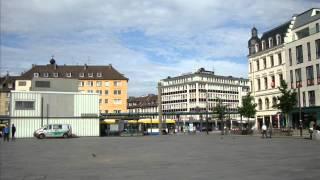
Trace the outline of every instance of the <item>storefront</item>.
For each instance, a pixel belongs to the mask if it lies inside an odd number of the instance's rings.
[[[310,122],[313,121],[317,127],[317,125],[320,125],[320,106],[316,106],[312,107],[307,107],[301,108],[301,116],[303,127],[304,128],[309,128]],[[296,129],[299,128],[300,123],[299,108],[295,108],[290,114],[290,118],[292,121],[292,128]]]

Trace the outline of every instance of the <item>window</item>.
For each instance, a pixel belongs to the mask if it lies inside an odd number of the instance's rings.
[[[69,73],[66,73],[66,77],[71,77],[71,72],[67,72]]]
[[[97,93],[100,95],[102,95],[102,90],[96,90],[96,94]]]
[[[112,112],[117,113],[121,113],[121,110],[115,110]]]
[[[121,86],[121,81],[114,81],[114,86]]]
[[[267,97],[265,100],[265,105],[266,109],[269,109],[269,99]]]
[[[252,72],[252,64],[250,62],[249,67],[249,72]]]
[[[265,50],[266,48],[266,43],[263,39],[262,44],[262,50]]]
[[[274,88],[275,88],[275,76],[271,76],[271,87]]]
[[[84,77],[84,73],[79,73],[79,77]]]
[[[82,87],[84,86],[84,82],[83,81],[79,81],[79,86]]]
[[[292,51],[290,47],[289,50],[289,65],[292,66]]]
[[[274,108],[277,103],[277,99],[278,98],[274,97],[272,99],[272,105]]]
[[[281,36],[279,34],[276,36],[277,40],[276,38],[277,42],[277,45],[280,45],[281,43]]]
[[[316,47],[316,59],[319,59],[320,57],[320,39],[318,39],[315,41]]]
[[[19,81],[18,84],[20,86],[26,86],[26,81]]]
[[[294,71],[290,70],[290,78],[291,88],[293,88],[294,81],[293,78],[293,72]]]
[[[43,77],[48,77],[49,75],[49,73],[43,73]]]
[[[266,58],[263,58],[263,64],[265,70],[267,66],[266,63]]]
[[[256,53],[259,52],[259,44],[257,44],[259,43],[255,44],[255,51]]]
[[[106,105],[108,103],[108,99],[105,99],[104,103],[105,102]]]
[[[307,45],[308,61],[311,61],[311,55],[310,42],[308,42]]]
[[[39,73],[34,73],[34,77],[39,77]]]
[[[306,72],[307,82],[307,86],[315,85],[314,84],[314,79],[313,70],[313,66],[310,66],[306,67]]]
[[[308,91],[309,102],[309,106],[315,106],[315,91]]]
[[[304,108],[306,105],[306,99],[305,92],[302,92],[302,98],[303,96],[302,105]]]
[[[46,88],[50,88],[50,81],[35,81],[35,87]]]
[[[274,65],[274,60],[273,56],[270,56],[270,62],[272,68]]]
[[[261,90],[261,86],[260,79],[257,79],[258,89],[259,92]]]
[[[102,77],[102,73],[100,72],[98,72],[97,75],[97,77]]]
[[[109,87],[110,86],[110,82],[108,81],[106,81],[105,84],[106,87]]]
[[[296,63],[298,64],[303,63],[303,52],[302,45],[298,45],[300,46],[296,46]]]
[[[260,69],[259,64],[259,60],[256,61],[257,67],[258,72]]]
[[[108,110],[105,110],[106,115],[108,112]]]
[[[114,99],[114,104],[121,104],[122,102],[122,100],[120,99]]]
[[[93,93],[93,90],[89,90],[86,92],[90,93]]]
[[[105,95],[108,95],[109,94],[107,89],[106,91],[105,89]]]
[[[301,78],[301,69],[300,68],[295,70],[296,82],[296,87],[300,87],[298,86],[302,87]]]
[[[18,110],[33,110],[35,109],[34,105],[34,101],[15,101],[15,109]]]
[[[268,89],[268,81],[266,76],[264,79],[265,90],[266,89]]]
[[[320,84],[320,69],[319,64],[316,64],[316,68],[317,78],[317,84]]]
[[[262,110],[262,100],[260,98],[258,101],[258,109],[261,110]]]
[[[52,129],[56,130],[61,129],[62,129],[62,125],[54,124],[53,126],[52,124]]]
[[[53,73],[53,77],[58,77],[60,75],[57,73]]]
[[[91,81],[87,81],[87,86],[93,87],[91,86],[93,86],[93,82]]]
[[[316,26],[316,33],[319,32],[319,23],[316,23],[315,28]]]
[[[282,56],[280,52],[278,55],[278,64],[281,65],[282,63]]]
[[[97,81],[96,84],[96,86],[101,87],[102,84],[101,81]]]
[[[103,103],[102,102],[102,99],[99,99],[99,104]]]
[[[273,39],[271,38],[269,38],[269,48],[272,48],[273,46]]]
[[[121,94],[121,90],[114,90],[114,95],[120,95]]]
[[[93,73],[88,73],[88,77],[93,77]]]

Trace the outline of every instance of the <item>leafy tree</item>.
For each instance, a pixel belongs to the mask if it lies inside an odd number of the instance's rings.
[[[254,99],[249,92],[244,98],[243,96],[242,102],[242,106],[240,107],[238,107],[238,112],[240,113],[241,119],[242,121],[242,116],[247,117],[248,125],[248,129],[249,127],[249,119],[250,117],[254,117],[256,113],[256,107],[257,105],[258,104],[254,103]]]
[[[282,80],[281,83],[280,87],[278,88],[281,93],[281,95],[282,96],[278,97],[279,102],[272,107],[274,107],[280,110],[281,110],[282,113],[284,113],[286,121],[286,126],[288,126],[289,118],[289,112],[293,110],[293,109],[296,105],[297,101],[296,97],[297,93],[294,91],[288,90],[288,86],[284,80]]]
[[[221,99],[218,99],[218,101],[217,105],[214,109],[214,112],[217,116],[221,123],[221,132],[223,136],[224,133],[224,117],[226,113],[226,106],[222,104],[222,103]]]

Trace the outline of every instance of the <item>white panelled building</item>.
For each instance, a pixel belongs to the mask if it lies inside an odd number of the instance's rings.
[[[210,119],[210,125],[213,127],[219,127],[220,122],[216,119],[211,118],[212,117],[212,113],[219,100],[221,100],[223,104],[227,106],[227,113],[230,115],[225,119],[230,119],[229,123],[229,127],[232,128],[232,124],[239,123],[240,117],[237,113],[237,107],[241,106],[243,96],[247,94],[249,90],[248,80],[243,78],[238,78],[230,76],[223,76],[215,75],[213,71],[207,71],[203,68],[200,68],[197,72],[185,74],[175,77],[170,77],[161,80],[158,84],[158,88],[161,108],[158,108],[163,112],[175,112],[178,114],[183,114],[183,112],[208,112]],[[191,123],[199,128],[205,120],[205,117],[197,115],[180,115],[180,117],[165,117],[168,118],[176,119],[181,123]]]

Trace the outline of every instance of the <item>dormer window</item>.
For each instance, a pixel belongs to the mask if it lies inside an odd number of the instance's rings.
[[[93,73],[88,73],[88,77],[93,77]]]
[[[66,77],[69,77],[70,79],[71,75],[71,72],[67,72],[69,73],[66,73]]]
[[[47,73],[43,73],[43,77],[48,77],[50,75]]]
[[[262,44],[262,50],[265,50],[266,48],[266,43],[263,39]]]
[[[255,44],[255,51],[256,53],[259,52],[259,44],[257,44],[259,43]]]
[[[34,73],[34,77],[39,77],[39,73]]]
[[[79,73],[79,77],[84,77],[84,73]]]
[[[58,77],[58,73],[53,73],[54,78],[55,77]]]
[[[268,42],[269,40],[269,48],[272,48],[273,46],[273,39],[271,38],[269,38]]]
[[[100,72],[98,72],[97,75],[97,77],[102,77],[102,73]]]
[[[277,45],[280,45],[282,43],[281,40],[281,36],[278,34],[276,37]]]

